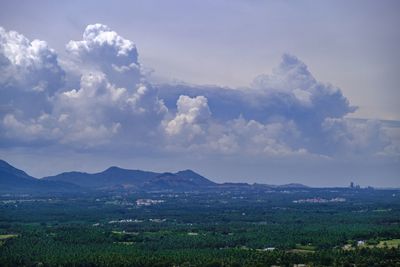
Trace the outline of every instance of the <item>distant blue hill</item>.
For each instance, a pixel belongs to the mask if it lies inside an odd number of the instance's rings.
[[[132,170],[115,167],[111,167],[101,172],[95,173],[78,172],[74,171],[70,172],[65,172],[54,176],[50,176],[39,179],[33,177],[21,170],[14,167],[0,159],[0,193],[60,193],[67,192],[74,193],[96,191],[119,191],[123,190],[136,191],[193,191],[216,190],[229,190],[233,189],[242,190],[247,190],[272,188],[305,188],[306,186],[299,184],[291,184],[279,186],[260,184],[234,183],[228,183],[218,184],[191,170],[185,170],[174,173],[165,172],[161,173],[139,170]]]
[[[6,162],[7,161],[0,160],[0,192],[13,193],[39,193],[43,192],[52,193],[78,192],[82,189],[79,186],[69,183],[62,181],[48,181],[35,178],[29,175],[23,171],[14,167]]]
[[[115,167],[111,167],[102,172],[90,174],[91,173],[75,172],[66,172],[54,176],[44,177],[43,180],[48,181],[61,181],[75,184],[81,187],[99,190],[129,189],[144,190],[180,190],[198,190],[206,187],[215,186],[215,183],[200,175],[190,170],[181,171],[176,173],[160,173],[138,170],[131,170]]]

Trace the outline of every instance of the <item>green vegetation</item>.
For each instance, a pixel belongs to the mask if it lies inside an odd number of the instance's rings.
[[[272,191],[248,191],[242,190],[181,193],[119,193],[33,198],[29,196],[3,196],[0,201],[0,266],[261,266],[304,264],[315,266],[400,266],[400,203],[399,192],[392,190],[305,189],[278,190]],[[309,203],[296,203],[295,200],[316,198],[333,199],[338,197],[345,198],[345,202]],[[147,206],[136,206],[136,199],[165,200],[156,204]]]

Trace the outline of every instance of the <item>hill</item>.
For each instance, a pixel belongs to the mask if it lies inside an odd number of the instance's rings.
[[[29,175],[23,171],[14,167],[5,161],[0,160],[0,192],[13,193],[29,193],[52,192],[54,193],[59,192],[75,192],[80,191],[80,188],[76,185],[62,181],[51,181],[41,180],[33,177]]]
[[[206,187],[215,186],[215,183],[200,175],[190,170],[181,171],[174,173],[160,173],[138,170],[131,170],[115,167],[111,167],[102,172],[92,174],[80,172],[70,172],[62,173],[56,176],[44,177],[43,180],[50,181],[61,181],[75,184],[82,187],[99,190],[131,189],[151,191],[170,190],[182,191],[185,190],[200,190]]]

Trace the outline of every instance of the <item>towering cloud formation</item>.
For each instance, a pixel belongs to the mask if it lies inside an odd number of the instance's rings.
[[[316,81],[308,70],[306,65],[295,57],[290,55],[284,55],[281,63],[277,69],[275,69],[271,75],[261,75],[255,78],[251,87],[243,90],[234,90],[226,88],[220,88],[178,85],[169,85],[160,87],[160,94],[166,101],[168,107],[173,109],[174,101],[182,94],[193,96],[197,94],[202,94],[208,98],[210,107],[217,118],[225,120],[236,118],[241,114],[248,119],[254,119],[263,122],[273,121],[282,118],[294,120],[300,123],[321,123],[326,117],[339,118],[354,111],[356,107],[352,107],[339,89]]]
[[[107,74],[109,79],[112,83],[119,84],[124,87],[128,87],[132,86],[132,83],[138,82],[141,75],[140,72],[140,65],[138,61],[138,53],[134,43],[120,36],[105,25],[99,24],[92,25],[88,25],[83,34],[83,39],[80,41],[71,41],[67,44],[66,48],[79,65],[84,67],[84,71],[100,71]]]
[[[82,40],[68,42],[66,49],[68,56],[64,61],[69,63],[68,68],[63,69],[58,62],[56,53],[47,47],[46,42],[35,40],[31,42],[23,36],[15,32],[8,32],[0,27],[0,130],[0,146],[16,146],[29,147],[34,145],[58,147],[68,146],[77,150],[118,151],[124,150],[139,157],[146,150],[156,150],[160,153],[195,151],[200,154],[249,155],[260,157],[283,157],[311,155],[334,157],[358,154],[399,156],[399,150],[394,137],[378,122],[349,120],[344,117],[355,110],[338,88],[317,81],[303,62],[291,55],[284,55],[280,64],[271,74],[257,76],[249,88],[236,89],[175,84],[151,85],[142,73],[137,51],[134,43],[122,37],[104,25],[94,24],[85,29]],[[63,83],[67,75],[79,75],[75,86]]]
[[[2,61],[0,68],[8,71],[3,72],[1,83],[5,85],[2,94],[3,131],[2,142],[22,142],[26,145],[47,142],[74,145],[78,147],[90,147],[112,142],[114,137],[121,141],[120,135],[125,136],[125,143],[145,142],[149,135],[154,135],[167,110],[162,101],[158,99],[156,91],[148,84],[141,82],[140,66],[135,45],[130,41],[123,38],[104,25],[96,24],[87,26],[82,41],[70,41],[67,46],[71,61],[76,65],[75,69],[80,71],[80,79],[79,88],[64,88],[62,82],[65,73],[59,66],[55,53],[47,47],[46,42],[38,41],[29,42],[25,37],[14,32],[6,32],[2,30],[1,58],[7,58]],[[22,113],[18,110],[29,110],[37,103],[36,113],[28,112]]]
[[[264,100],[268,99],[274,111],[285,116],[295,118],[300,121],[304,120],[314,119],[318,122],[327,117],[342,117],[347,114],[354,111],[356,107],[351,107],[348,101],[339,89],[316,81],[305,64],[295,57],[290,55],[284,55],[278,68],[273,71],[272,75],[261,75],[255,78],[252,86],[265,96]]]
[[[22,116],[36,116],[44,111],[48,111],[50,103],[48,98],[53,96],[56,91],[63,86],[64,72],[59,65],[57,61],[57,55],[53,50],[49,49],[46,42],[38,40],[30,41],[22,35],[13,31],[8,32],[0,27],[0,87],[1,99],[0,97],[1,112],[8,111],[18,113]]]

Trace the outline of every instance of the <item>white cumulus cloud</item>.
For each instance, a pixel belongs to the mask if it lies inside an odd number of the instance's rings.
[[[124,38],[113,31],[106,25],[98,24],[93,24],[87,26],[83,34],[82,40],[78,41],[71,41],[66,45],[67,52],[69,52],[77,62],[80,68],[84,67],[83,71],[90,71],[97,70],[106,73],[111,82],[120,84],[121,86],[128,87],[139,81],[141,74],[140,65],[138,61],[138,53],[135,44],[131,41]]]
[[[188,141],[193,141],[193,139],[205,133],[205,128],[211,115],[207,102],[207,98],[203,96],[197,96],[193,98],[183,95],[181,95],[177,101],[177,112],[176,116],[172,119],[165,122],[165,130],[168,135],[173,136],[179,135],[179,137],[187,140]]]
[[[58,89],[63,86],[65,73],[58,64],[57,55],[53,50],[49,48],[46,42],[38,40],[30,41],[22,35],[14,31],[7,31],[0,27],[0,111],[2,113],[9,111],[20,112],[27,116],[36,116],[49,108],[49,98],[53,96]]]

